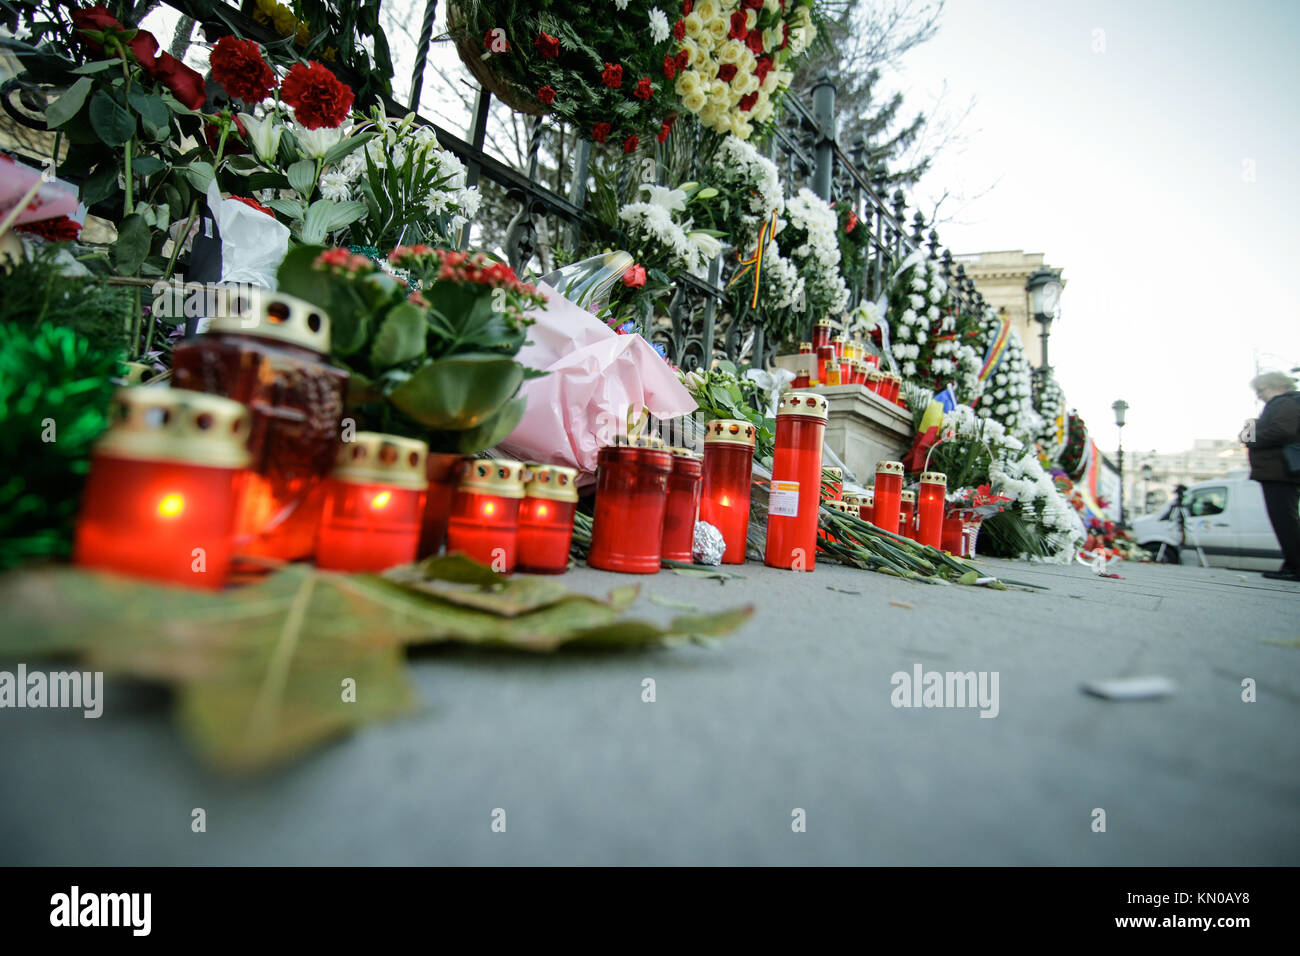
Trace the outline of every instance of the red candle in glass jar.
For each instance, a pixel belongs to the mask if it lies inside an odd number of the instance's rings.
[[[833,347],[827,344],[817,348],[817,380],[819,384],[828,384],[828,376],[832,368],[839,370],[835,359]]]
[[[838,513],[856,515],[856,510],[847,502],[843,500],[825,500],[821,502],[821,506]],[[817,537],[835,543],[839,543],[840,539],[835,533],[822,527],[819,522]]]
[[[869,491],[863,494],[847,494],[844,500],[850,504],[853,513],[862,520],[874,523],[873,502],[873,494]]]
[[[578,499],[576,469],[562,466],[529,463],[525,470],[524,497],[518,508],[518,569],[529,573],[548,574],[564,573],[568,567],[574,516]]]
[[[765,563],[772,567],[811,571],[815,569],[815,553],[822,472],[822,452],[829,405],[824,397],[812,392],[786,392],[778,403],[776,439],[769,499],[769,516],[765,549]]]
[[[284,293],[243,285],[209,287],[211,322],[206,332],[177,344],[173,352],[174,382],[178,387],[216,394],[248,405],[253,417],[247,439],[251,458],[237,552],[282,560],[306,558],[311,554],[321,513],[322,487],[336,460],[348,373],[330,363],[330,316],[316,305]]]
[[[200,588],[220,589],[227,581],[251,455],[245,445],[252,420],[248,409],[238,402],[208,394],[172,388],[134,387],[119,389],[110,408],[110,428],[95,445],[76,530],[75,558],[81,565]]]
[[[870,368],[864,360],[859,360],[855,366],[855,375],[854,380],[856,384],[865,385]]]
[[[872,371],[867,376],[866,384],[869,391],[878,394],[882,394],[883,374],[877,371]]]
[[[839,366],[840,370],[840,385],[849,385],[853,384],[853,362],[842,359]]]
[[[916,496],[914,491],[905,490],[900,493],[900,519],[898,534],[911,539],[915,539],[915,524],[914,517]]]
[[[723,536],[725,547],[722,563],[743,564],[745,560],[749,521],[752,468],[756,429],[749,421],[717,419],[706,424],[700,507],[700,520],[715,526]]]
[[[806,388],[811,386],[810,369],[799,369],[792,383],[792,388]]]
[[[943,530],[941,548],[956,557],[965,557],[967,540],[962,520],[956,515],[945,517],[943,521]]]
[[[820,354],[821,347],[830,345],[832,328],[831,323],[829,319],[820,319],[814,324],[811,339],[811,349],[813,353]]]
[[[825,467],[823,471],[821,491],[821,497],[823,501],[834,500],[843,500],[843,470],[838,467]]]
[[[654,447],[649,439],[637,438],[630,443],[607,446],[599,451],[595,506],[591,547],[587,563],[595,568],[626,573],[657,573],[661,567],[663,526],[667,503],[668,479],[671,469],[671,456],[666,449]]]
[[[358,432],[338,450],[337,464],[325,483],[323,507],[316,545],[315,565],[322,569],[353,572],[372,572],[415,561],[425,506],[427,444],[423,441],[376,432]]]
[[[831,342],[834,352],[835,358],[839,360],[844,358],[844,349],[846,341],[843,335],[837,335],[832,337]]]
[[[672,458],[672,468],[668,481],[668,498],[665,514],[662,547],[662,559],[683,562],[693,562],[694,529],[700,506],[702,487],[702,461],[691,450],[680,447],[668,448]]]
[[[891,373],[889,376],[889,392],[888,397],[890,401],[898,403],[902,382],[902,378]]]
[[[880,461],[876,467],[876,479],[874,487],[874,523],[883,530],[896,533],[899,521],[901,496],[904,468],[901,462],[893,461]]]
[[[917,504],[917,539],[920,543],[938,548],[942,542],[946,489],[946,474],[937,472],[921,473]]]
[[[814,352],[811,342],[801,342],[799,345],[799,349],[798,354],[812,356]]]
[[[470,462],[464,468],[453,505],[447,533],[447,554],[460,553],[499,572],[507,575],[515,570],[518,557],[518,546],[520,503],[524,496],[524,465],[519,461],[503,459],[478,459]]]

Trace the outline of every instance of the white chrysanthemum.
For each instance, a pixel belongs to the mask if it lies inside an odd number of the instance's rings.
[[[653,8],[649,14],[649,22],[650,32],[654,43],[659,43],[668,39],[671,34],[671,30],[666,14],[658,8]]]
[[[342,170],[333,170],[322,174],[319,183],[321,195],[324,199],[334,202],[342,202],[351,198],[351,180]]]

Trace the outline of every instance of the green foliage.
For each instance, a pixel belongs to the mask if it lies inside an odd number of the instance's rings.
[[[728,361],[721,361],[712,369],[706,371],[696,370],[685,376],[684,383],[699,406],[696,416],[701,422],[719,418],[743,420],[752,423],[756,429],[755,457],[761,460],[772,457],[775,445],[775,420],[767,417],[759,409],[765,404],[765,398],[755,382],[741,377],[735,365]]]

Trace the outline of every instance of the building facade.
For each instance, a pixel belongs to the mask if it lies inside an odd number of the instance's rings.
[[[1124,476],[1126,512],[1135,515],[1159,511],[1172,497],[1174,488],[1179,484],[1189,485],[1196,482],[1225,477],[1249,467],[1246,449],[1236,439],[1197,439],[1190,450],[1171,453],[1125,451]],[[1150,465],[1151,473],[1149,480],[1142,477],[1143,465]],[[1107,453],[1113,459],[1115,454]]]
[[[1042,253],[1026,253],[1021,250],[1007,250],[960,255],[954,257],[954,262],[963,266],[986,301],[996,308],[1009,319],[1025,349],[1027,359],[1035,369],[1042,364],[1041,330],[1029,313],[1028,297],[1025,288],[1028,277],[1039,268],[1056,268],[1046,264]]]

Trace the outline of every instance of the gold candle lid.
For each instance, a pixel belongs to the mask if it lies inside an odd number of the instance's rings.
[[[708,422],[705,427],[705,443],[726,443],[743,445],[753,448],[757,436],[755,426],[744,420],[716,419]]]
[[[868,382],[873,381],[878,382],[884,379],[886,376],[882,373],[878,371],[871,371],[868,375]]]
[[[94,453],[124,459],[198,465],[235,469],[247,467],[252,459],[246,445],[249,436],[251,416],[245,405],[227,398],[200,392],[171,388],[137,386],[117,389],[109,409],[109,428],[94,446]]]
[[[518,499],[525,497],[525,468],[522,462],[516,460],[498,459],[477,459],[468,463],[461,476],[458,491],[464,493],[490,494],[501,497]]]
[[[846,342],[846,338],[843,334],[839,334],[832,337],[831,342],[838,342],[842,344]]]
[[[800,351],[807,350],[811,351],[812,346],[811,342],[803,342],[799,343]]]
[[[816,418],[823,421],[827,421],[829,404],[826,398],[814,392],[797,391],[783,393],[778,404],[777,414],[778,418],[784,415],[795,415]]]
[[[847,514],[852,513],[853,506],[846,501],[836,500],[832,499],[821,503],[824,507]]]
[[[669,446],[666,450],[674,457],[688,458],[694,460],[699,460],[700,455],[692,449],[681,446]]]
[[[576,468],[556,465],[530,463],[525,467],[524,474],[526,481],[524,485],[525,496],[561,501],[578,502],[577,481],[578,472]]]
[[[124,385],[135,385],[147,383],[162,373],[157,369],[144,363],[136,362],[120,362],[119,367],[119,374]]]
[[[842,481],[843,475],[843,470],[839,467],[829,466],[823,468],[824,475],[829,474],[832,480],[838,481]]]
[[[915,491],[905,490],[900,493],[900,502],[907,503],[915,503],[916,499],[916,495]]]
[[[923,483],[946,485],[947,478],[945,473],[933,472],[925,472],[920,475],[919,481]]]
[[[846,493],[843,497],[843,501],[851,506],[859,506],[865,501],[865,496],[855,493]]]
[[[875,471],[877,475],[884,474],[898,475],[900,476],[904,474],[904,467],[902,463],[897,461],[878,461]]]
[[[208,332],[239,334],[285,342],[327,355],[331,345],[329,316],[323,309],[302,299],[284,293],[242,284],[215,287],[217,312],[208,328]]]
[[[825,327],[829,328],[832,324],[829,318],[823,318],[816,321],[815,325],[818,327]]]
[[[426,472],[427,444],[423,441],[395,435],[372,432],[356,432],[352,440],[341,444],[330,478],[340,481],[355,484],[382,484],[409,490],[426,491],[428,482]]]
[[[810,377],[810,370],[805,368],[801,368],[797,370],[797,377]]]

